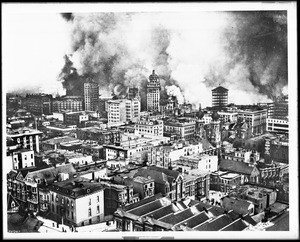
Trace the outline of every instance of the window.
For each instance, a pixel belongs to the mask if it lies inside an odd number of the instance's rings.
[[[91,205],[91,198],[89,198],[89,205]]]
[[[54,194],[51,194],[51,200],[54,201]]]
[[[92,216],[91,208],[89,208],[88,211],[88,216]]]
[[[71,206],[73,209],[74,205],[73,201],[71,201],[71,202]]]
[[[74,213],[72,211],[71,214],[72,219],[74,219]]]
[[[100,213],[100,208],[98,204],[97,207],[97,214]]]
[[[97,196],[97,202],[101,201],[100,200],[99,196]]]

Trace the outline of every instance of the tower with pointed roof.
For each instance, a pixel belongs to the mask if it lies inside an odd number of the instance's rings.
[[[147,85],[147,111],[153,112],[157,112],[160,111],[160,92],[161,88],[160,81],[158,76],[155,72],[155,70],[154,69],[152,73],[149,77],[149,79]]]

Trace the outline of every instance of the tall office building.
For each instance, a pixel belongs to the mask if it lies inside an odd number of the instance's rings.
[[[218,87],[212,90],[212,107],[217,110],[221,111],[223,109],[228,105],[228,89],[225,88],[221,86]]]
[[[27,110],[34,114],[39,115],[45,114],[48,115],[52,113],[52,95],[48,94],[45,94],[41,93],[43,94],[27,94],[25,99],[24,100],[24,105]]]
[[[149,77],[149,80],[147,84],[147,111],[149,111],[156,112],[160,110],[160,105],[159,107],[160,101],[160,92],[161,88],[159,78],[155,73],[154,69],[152,73]]]
[[[92,78],[88,78],[84,81],[83,86],[83,90],[84,106],[84,110],[87,111],[96,111],[98,107],[99,101],[99,84],[95,82]]]

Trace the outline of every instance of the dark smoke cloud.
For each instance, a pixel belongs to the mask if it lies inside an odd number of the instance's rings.
[[[240,102],[241,98],[237,95],[244,95],[243,100],[248,103],[271,99],[282,94],[283,90],[287,85],[287,32],[286,11],[270,11],[266,12],[247,12],[195,13],[187,14],[167,13],[127,13],[61,14],[72,25],[72,54],[65,58],[65,65],[62,70],[61,79],[64,87],[77,87],[84,77],[88,76],[99,82],[102,93],[111,93],[117,85],[118,90],[128,91],[128,87],[139,87],[142,98],[142,104],[145,104],[147,79],[154,68],[161,79],[162,91],[162,96],[167,97],[166,87],[174,85],[172,89],[177,90],[175,86],[179,86],[186,99],[195,104],[211,105],[211,89],[220,84],[229,89],[229,95],[233,101]],[[172,93],[182,93],[177,91]]]

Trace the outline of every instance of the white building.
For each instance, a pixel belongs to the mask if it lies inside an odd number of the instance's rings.
[[[281,133],[288,134],[289,132],[289,123],[287,119],[286,120],[282,119],[267,118],[266,131],[269,132]]]
[[[11,168],[15,170],[23,168],[35,166],[34,151],[29,149],[23,149],[15,151],[7,158],[9,158],[10,164],[9,164]]]
[[[220,120],[222,120],[224,122],[236,122],[238,117],[238,113],[236,112],[218,112],[219,116],[220,116]]]
[[[71,225],[82,226],[102,222],[104,221],[104,188],[101,184],[96,182],[92,182],[88,179],[82,178],[76,178],[60,182],[55,183],[49,186],[50,192],[50,211],[55,214],[61,217],[62,221],[67,222]]]
[[[197,155],[183,156],[179,158],[179,160],[173,162],[177,168],[181,167],[183,171],[189,171],[195,169],[196,169],[210,173],[218,170],[218,156],[203,154],[201,155]]]
[[[258,134],[263,133],[265,128],[267,116],[267,109],[262,109],[264,110],[242,110],[238,111],[238,118],[240,118],[244,119],[247,124],[253,129],[251,130],[253,134]]]
[[[163,137],[163,121],[161,120],[153,120],[147,121],[149,120],[142,120],[144,121],[139,121],[135,123],[134,130],[135,128],[135,133],[140,135],[147,136],[158,136]]]
[[[135,122],[139,120],[140,116],[140,101],[137,99],[128,100],[126,99],[118,99],[116,100],[110,100],[106,102],[106,107],[108,115],[108,126],[118,126],[123,125],[126,121],[131,121]]]

